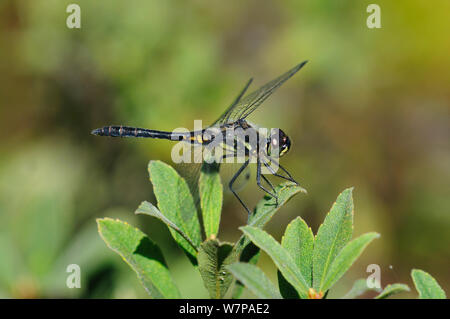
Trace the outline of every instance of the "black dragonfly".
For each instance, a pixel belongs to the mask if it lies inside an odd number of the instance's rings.
[[[291,142],[288,136],[279,128],[275,133],[262,134],[257,126],[250,123],[245,119],[260,106],[273,92],[302,68],[308,61],[304,61],[275,79],[264,85],[255,91],[243,96],[254,79],[250,79],[231,105],[226,110],[212,125],[205,129],[188,132],[171,132],[124,126],[107,126],[93,130],[92,134],[101,136],[120,137],[135,137],[163,139],[186,142],[192,144],[205,146],[217,141],[217,137],[220,137],[220,145],[225,151],[221,159],[238,156],[238,149],[244,149],[242,164],[230,180],[228,186],[250,216],[251,212],[238,195],[233,187],[236,180],[244,171],[251,162],[256,162],[256,183],[265,192],[276,199],[278,206],[278,198],[272,184],[262,173],[263,166],[270,174],[298,184],[291,175],[277,160],[288,152],[291,146]],[[244,137],[237,135],[229,140],[229,134],[238,130],[245,133]],[[248,133],[252,133],[256,138],[256,143],[249,143]],[[262,185],[261,178],[269,185],[271,191]],[[279,174],[272,164],[283,171],[286,175]]]

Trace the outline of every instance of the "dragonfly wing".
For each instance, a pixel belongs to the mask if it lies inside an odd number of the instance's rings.
[[[243,98],[243,102],[247,105],[237,116],[238,119],[244,119],[248,116],[260,105],[278,88],[285,82],[301,69],[308,61],[304,61],[282,75],[266,84],[259,89],[255,92],[249,95],[251,102],[250,103],[246,103],[246,97]],[[254,96],[250,95],[254,94]]]
[[[252,82],[253,80],[253,78],[251,78],[244,87],[234,101],[227,109],[211,126],[214,126],[225,123],[225,119],[227,119],[232,112],[234,108],[238,105],[242,97],[245,93]]]
[[[258,89],[242,98],[237,99],[227,110],[214,124],[221,124],[232,123],[240,119],[244,119],[248,116],[260,105],[279,87],[301,69],[308,61],[304,61],[275,79],[269,82]],[[245,90],[239,94],[242,95]],[[245,89],[247,88],[250,82],[249,82]]]

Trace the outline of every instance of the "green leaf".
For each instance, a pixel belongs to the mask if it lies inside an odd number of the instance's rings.
[[[197,252],[197,249],[195,245],[192,241],[175,223],[170,220],[159,211],[155,206],[150,203],[146,201],[143,201],[135,212],[135,214],[140,214],[147,215],[158,218],[159,219],[167,225],[168,227],[173,229],[179,233],[183,238],[191,244],[192,248],[196,250]]]
[[[319,291],[325,292],[337,281],[338,281],[360,255],[370,242],[374,239],[379,237],[379,234],[373,232],[371,233],[367,233],[351,241],[346,245],[344,247],[336,257],[333,262],[327,274],[323,283],[319,288]]]
[[[265,195],[263,199],[259,201],[255,208],[254,213],[250,216],[248,224],[250,226],[254,226],[259,228],[263,228],[265,224],[269,221],[282,205],[283,205],[291,198],[296,194],[300,192],[306,193],[305,189],[294,183],[290,182],[286,182],[279,185],[274,188],[278,197],[278,207],[276,204],[276,200],[271,196]]]
[[[201,174],[199,179],[200,201],[202,211],[203,221],[205,233],[207,238],[216,237],[219,229],[219,228],[223,197],[223,189],[218,169],[218,165],[210,164],[203,164]]]
[[[413,269],[411,273],[416,289],[419,293],[419,299],[446,299],[446,295],[444,290],[440,286],[436,280],[428,273],[422,270],[417,269]]]
[[[251,264],[238,262],[231,265],[227,267],[236,278],[241,282],[254,294],[259,298],[268,299],[281,299],[281,295],[279,293],[277,289],[274,285],[260,269],[256,266]]]
[[[152,298],[180,298],[180,294],[171,277],[161,251],[158,246],[154,243],[141,231],[120,220],[115,220],[108,218],[97,219],[98,229],[100,235],[110,249],[114,251],[124,259],[136,273],[143,286]]]
[[[279,199],[277,207],[276,200],[272,197],[268,195],[265,195],[262,200],[259,201],[255,209],[253,214],[249,217],[248,225],[251,226],[257,227],[262,229],[266,224],[274,215],[282,205],[283,205],[291,198],[296,194],[300,192],[306,193],[306,190],[296,184],[291,182],[286,182],[288,183],[283,183],[275,187],[276,193]],[[243,252],[242,251],[249,242],[248,238],[242,236],[236,244],[235,247],[237,253]]]
[[[254,244],[266,252],[271,258],[277,267],[286,279],[297,291],[300,297],[305,299],[308,298],[308,285],[302,274],[287,250],[280,245],[274,238],[264,231],[258,228],[250,226],[246,226],[240,228],[250,239]]]
[[[284,235],[282,239],[281,244],[289,253],[295,262],[309,286],[312,287],[312,275],[313,259],[314,237],[313,233],[311,229],[301,217],[296,217],[287,227]]]
[[[288,251],[298,267],[309,286],[312,287],[312,261],[314,242],[314,236],[311,229],[307,225],[305,221],[299,217],[296,217],[287,227],[281,243],[284,248]],[[277,274],[280,291],[283,297],[287,299],[298,299],[299,297],[295,289],[286,280],[278,270]]]
[[[367,279],[359,279],[354,282],[354,283],[350,291],[346,294],[340,299],[354,299],[358,297],[368,291],[375,290],[375,291],[379,291],[382,289],[376,288],[369,288],[367,285]]]
[[[327,215],[323,223],[319,228],[314,244],[313,263],[313,288],[317,291],[324,286],[324,282],[330,267],[333,261],[342,248],[348,243],[352,236],[353,228],[353,211],[352,188],[345,190],[340,194]]]
[[[249,243],[244,249],[239,257],[239,261],[242,262],[248,263],[254,265],[256,265],[260,255],[260,249],[252,243]],[[234,287],[232,297],[234,299],[239,299],[244,289],[244,285],[238,280],[237,280]]]
[[[209,239],[201,244],[198,254],[198,265],[204,284],[208,291],[211,298],[215,298],[218,299],[223,297],[231,284],[233,280],[233,277],[226,268],[227,265],[236,262],[237,257],[234,253],[232,244],[226,243],[221,243],[216,239]]]
[[[409,287],[405,284],[395,283],[397,284],[390,284],[386,286],[380,294],[375,297],[375,299],[383,299],[387,298],[392,295],[395,294],[402,292],[406,292],[410,291]]]
[[[179,176],[175,169],[160,161],[150,161],[148,168],[153,188],[158,204],[159,209],[162,214],[182,231],[191,240],[192,244],[188,241],[177,231],[173,227],[169,227],[170,232],[178,244],[191,256],[191,260],[195,259],[197,253],[193,246],[198,249],[201,243],[201,231],[196,208],[188,186],[184,179]]]

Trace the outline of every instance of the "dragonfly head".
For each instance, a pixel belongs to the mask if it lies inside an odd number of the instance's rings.
[[[291,142],[288,136],[280,129],[278,129],[276,133],[271,135],[269,140],[267,142],[267,154],[272,156],[277,155],[280,157],[284,155],[289,151],[291,144]],[[275,150],[277,150],[278,154],[275,154]]]

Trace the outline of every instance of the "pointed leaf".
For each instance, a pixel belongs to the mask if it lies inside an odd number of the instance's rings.
[[[372,290],[379,291],[382,289],[376,288],[369,288],[367,284],[367,279],[359,279],[354,282],[354,283],[350,291],[346,294],[340,299],[354,299],[362,295],[366,292]]]
[[[111,249],[121,256],[130,266],[134,270],[145,289],[152,298],[180,298],[180,294],[171,277],[161,251],[158,246],[154,243],[141,231],[120,220],[115,220],[108,218],[97,219],[98,229],[100,235],[110,249]]]
[[[340,194],[327,215],[323,223],[319,228],[314,244],[313,263],[313,286],[316,291],[323,287],[325,278],[333,261],[339,252],[352,237],[353,225],[353,211],[352,188],[345,190]]]
[[[282,205],[283,205],[291,198],[296,194],[300,192],[306,193],[306,190],[296,184],[291,182],[286,182],[288,183],[283,183],[275,187],[278,198],[278,207],[276,204],[276,200],[272,197],[268,195],[265,195],[262,200],[260,200],[255,209],[253,214],[250,217],[248,223],[249,226],[254,226],[262,229],[266,224],[274,215]],[[242,236],[236,244],[235,248],[238,253],[242,251],[249,242],[248,238]]]
[[[150,203],[146,201],[143,201],[135,212],[135,214],[149,215],[150,216],[158,218],[160,220],[165,223],[168,227],[173,229],[179,233],[183,238],[191,244],[192,248],[196,250],[197,252],[197,249],[195,245],[192,241],[177,225],[168,218],[161,213],[155,206]]]
[[[281,299],[281,296],[275,286],[260,269],[256,266],[251,264],[238,262],[231,265],[227,267],[231,272],[239,281],[243,282],[246,287],[254,294],[259,298],[268,299]]]
[[[216,237],[219,229],[223,196],[223,189],[217,165],[213,164],[205,164],[202,167],[201,175],[199,179],[200,201],[202,211],[203,221],[205,233],[207,238]]]
[[[148,168],[153,188],[158,204],[160,212],[178,227],[185,234],[189,237],[197,250],[201,243],[201,231],[196,208],[188,186],[185,180],[179,176],[175,169],[160,161],[150,161]],[[187,240],[171,227],[169,229],[173,237],[180,246],[191,256],[191,260],[196,259],[196,251]]]
[[[198,254],[198,267],[204,283],[211,297],[216,299],[223,298],[226,292],[233,281],[233,277],[226,268],[229,264],[236,262],[237,258],[233,250],[233,246],[228,243],[219,243],[219,241],[215,239],[209,239],[201,244]]]
[[[375,233],[367,233],[349,242],[340,252],[336,257],[333,262],[323,282],[322,286],[319,287],[319,291],[325,292],[338,280],[343,276],[343,275],[360,255],[370,242],[374,239],[379,237],[379,234]]]
[[[281,243],[284,248],[288,251],[298,267],[309,286],[312,287],[313,248],[314,246],[314,236],[311,229],[301,217],[296,217],[287,227]]]
[[[259,201],[255,208],[254,213],[250,216],[248,224],[249,226],[253,226],[261,228],[269,221],[282,205],[283,205],[291,198],[296,194],[300,192],[306,193],[306,190],[300,186],[294,183],[290,182],[286,182],[279,185],[274,188],[278,197],[278,207],[276,204],[276,199],[266,194],[263,199]]]
[[[440,286],[436,280],[428,273],[422,270],[417,269],[413,269],[411,273],[416,289],[419,293],[419,299],[446,299],[446,295],[444,290]]]
[[[297,216],[287,227],[281,243],[284,248],[288,251],[298,267],[309,286],[312,287],[312,269],[313,265],[312,261],[314,241],[314,236],[311,229],[307,225],[304,220]],[[286,280],[279,271],[277,272],[279,288],[283,298],[290,299],[298,299],[299,297],[295,289]]]
[[[395,284],[390,284],[386,286],[380,294],[375,297],[375,299],[383,299],[387,298],[392,295],[395,294],[402,292],[406,292],[410,291],[409,287],[408,286],[404,284],[397,283]]]
[[[280,245],[274,238],[264,231],[258,228],[250,226],[246,226],[240,228],[251,241],[257,246],[266,252],[286,279],[297,291],[300,297],[306,299],[308,295],[308,285],[294,261],[287,250]]]

